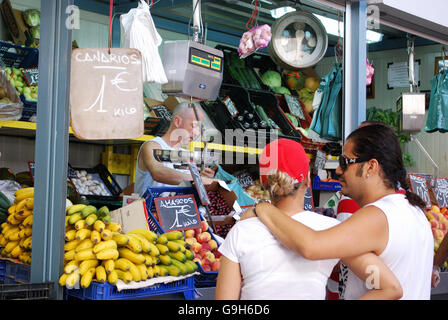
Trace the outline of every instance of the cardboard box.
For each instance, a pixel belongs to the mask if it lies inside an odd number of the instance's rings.
[[[150,230],[148,222],[148,214],[146,208],[145,199],[139,199],[123,207],[110,212],[111,220],[121,225],[124,233],[126,233],[134,229],[139,228]]]
[[[5,24],[9,32],[14,43],[21,45],[29,46],[34,43],[38,45],[39,44],[39,40],[32,37],[28,27],[25,23],[23,17],[23,12],[19,10],[13,9],[11,5],[10,0],[3,0],[1,7],[2,16]]]

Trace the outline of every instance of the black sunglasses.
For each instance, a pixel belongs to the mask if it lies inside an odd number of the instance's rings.
[[[343,155],[339,156],[339,165],[344,172],[348,167],[351,164],[359,163],[367,161],[368,161],[372,158],[349,158]]]

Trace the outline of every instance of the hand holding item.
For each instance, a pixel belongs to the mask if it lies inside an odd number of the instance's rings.
[[[212,169],[208,167],[207,167],[199,173],[203,177],[213,178],[215,175],[215,171]]]

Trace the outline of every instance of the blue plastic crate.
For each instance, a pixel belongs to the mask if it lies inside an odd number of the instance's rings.
[[[196,203],[201,203],[195,187],[165,187],[163,188],[148,188],[147,191],[143,194],[143,198],[145,199],[148,216],[148,223],[151,230],[155,232],[161,234],[165,232],[152,213],[152,210],[154,199],[158,197],[165,192],[176,192],[176,196],[177,195],[193,194],[195,198]],[[197,287],[208,287],[216,285],[216,280],[218,273],[217,271],[205,271],[200,264],[196,262],[199,267],[200,275],[195,275],[195,283]],[[213,235],[213,230],[209,227],[208,231],[211,235],[212,239],[216,241],[216,239]],[[202,215],[200,214],[201,220],[204,220]]]
[[[341,189],[341,184],[338,182],[329,182],[321,181],[319,177],[320,176],[313,176],[313,180],[312,187],[313,190],[335,191],[337,191]]]
[[[3,41],[0,41],[0,59],[6,67],[23,68],[31,68],[38,67],[39,50],[36,48],[27,47]]]
[[[20,98],[23,104],[22,116],[20,119],[20,121],[29,121],[29,120],[33,115],[37,115],[37,101],[32,101],[26,100],[24,95],[20,95]]]
[[[66,298],[69,296],[84,300],[125,300],[142,298],[179,293],[183,293],[186,300],[194,300],[194,290],[195,290],[193,277],[189,277],[184,279],[165,284],[156,284],[145,288],[135,289],[129,289],[118,291],[117,287],[108,283],[100,283],[93,281],[88,288],[74,289],[65,289],[65,294]]]
[[[8,284],[21,283],[27,283],[31,280],[30,279],[31,266],[26,264],[20,263],[16,263],[9,260],[7,262],[6,260],[5,280],[5,284],[10,283]]]
[[[0,282],[3,283],[4,283],[5,276],[6,270],[6,262],[8,261],[1,259],[0,260]]]

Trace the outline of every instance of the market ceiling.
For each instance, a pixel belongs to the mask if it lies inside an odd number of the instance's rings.
[[[207,40],[218,42],[237,47],[242,34],[247,31],[246,24],[253,12],[253,1],[249,0],[201,0],[201,6],[202,20],[205,28]],[[153,0],[153,6],[151,11],[156,27],[186,34],[191,30],[188,26],[192,24],[193,0]],[[271,9],[288,5],[300,10],[322,15],[337,20],[337,10],[311,0],[290,1],[278,0],[257,0],[257,6],[259,11],[258,24],[272,24],[276,21],[271,15]],[[384,34],[383,42],[369,45],[368,51],[376,51],[401,48],[406,48],[406,33],[382,24],[379,31]],[[76,4],[82,9],[103,14],[109,14],[109,0],[74,0]],[[114,0],[114,14],[118,15],[126,13],[133,8],[137,8],[138,0]],[[336,36],[329,35],[329,47],[327,55],[332,55],[337,40]],[[419,38],[415,42],[415,46],[435,44],[435,42]]]

